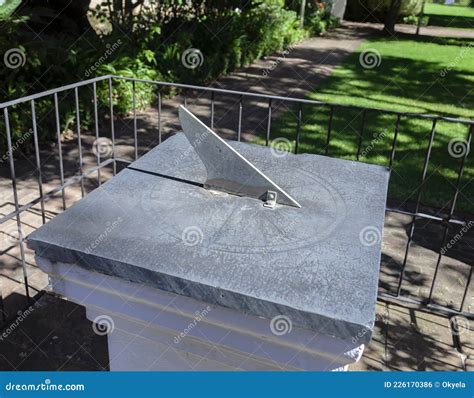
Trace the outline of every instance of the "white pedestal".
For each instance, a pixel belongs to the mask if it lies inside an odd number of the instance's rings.
[[[357,362],[362,354],[364,346],[352,341],[345,341],[291,326],[283,319],[276,323],[264,318],[244,314],[238,311],[208,304],[191,298],[170,293],[117,278],[89,271],[74,265],[62,263],[53,263],[43,257],[37,257],[37,264],[50,275],[54,291],[87,308],[87,319],[109,325],[108,342],[111,371],[128,370],[336,370],[345,370],[348,364]]]

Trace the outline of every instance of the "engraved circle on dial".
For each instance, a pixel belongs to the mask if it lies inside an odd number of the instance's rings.
[[[280,177],[287,182],[284,188],[303,205],[301,209],[283,205],[279,205],[274,209],[265,208],[262,201],[210,191],[187,184],[181,185],[182,199],[178,202],[170,201],[163,186],[163,182],[151,188],[149,194],[141,203],[145,211],[159,212],[158,217],[162,232],[179,241],[186,229],[193,228],[201,233],[202,241],[199,243],[211,251],[239,254],[268,253],[297,249],[331,238],[337,228],[345,218],[346,208],[343,198],[334,186],[321,177],[299,169],[288,167]]]

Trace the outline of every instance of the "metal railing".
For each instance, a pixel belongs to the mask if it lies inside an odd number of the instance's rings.
[[[303,106],[307,107],[326,108],[328,112],[324,137],[326,145],[322,154],[330,156],[329,150],[333,131],[333,119],[336,111],[354,110],[360,113],[362,121],[358,132],[356,160],[360,160],[367,114],[373,112],[393,116],[395,120],[394,126],[386,126],[394,134],[386,167],[393,171],[401,121],[408,118],[428,120],[432,123],[423,163],[421,179],[416,193],[416,200],[411,209],[388,206],[385,212],[401,214],[410,218],[403,258],[393,291],[380,291],[379,298],[386,301],[392,301],[449,316],[461,315],[473,319],[474,315],[467,307],[466,303],[472,280],[472,264],[470,267],[462,295],[461,301],[457,307],[445,304],[438,304],[432,299],[440,271],[440,265],[444,255],[442,249],[447,242],[450,225],[467,226],[474,222],[466,218],[453,217],[461,188],[460,186],[469,152],[463,155],[457,174],[455,190],[448,209],[444,214],[437,211],[426,211],[421,202],[423,192],[428,173],[431,153],[436,139],[437,124],[441,121],[465,126],[467,133],[466,141],[470,146],[474,129],[474,121],[470,120],[405,112],[388,111],[377,109],[335,104],[313,100],[278,96],[208,87],[154,81],[107,75],[35,94],[0,104],[3,113],[8,151],[8,160],[13,194],[14,210],[2,216],[0,220],[0,227],[8,221],[15,220],[18,230],[21,263],[26,294],[29,300],[28,277],[25,255],[25,238],[22,231],[22,217],[24,212],[39,204],[41,213],[42,223],[46,222],[44,203],[57,194],[62,195],[62,208],[66,209],[65,188],[80,183],[81,196],[85,195],[84,180],[94,174],[98,174],[98,185],[101,183],[101,169],[112,167],[114,176],[119,164],[129,164],[130,160],[119,158],[116,153],[116,147],[113,88],[116,81],[130,82],[132,86],[133,150],[133,158],[137,159],[139,155],[137,118],[137,84],[148,84],[156,87],[156,125],[159,144],[163,138],[163,102],[172,97],[163,96],[163,90],[171,88],[181,90],[181,99],[186,104],[188,100],[187,92],[198,93],[198,97],[208,101],[210,127],[214,128],[216,115],[216,97],[223,96],[235,98],[234,102],[238,116],[235,128],[235,138],[240,141],[242,137],[243,113],[246,100],[251,99],[265,103],[263,122],[265,126],[265,144],[269,145],[271,141],[275,103],[282,102],[288,103],[295,108],[296,126],[294,134],[294,152],[299,153],[302,140]],[[437,221],[442,226],[436,251],[437,257],[430,284],[428,297],[409,297],[403,293],[402,285],[406,280],[407,261],[413,244],[416,225],[419,220]],[[31,111],[34,149],[39,196],[25,203],[21,203],[18,194],[12,134],[10,126],[10,110],[16,106],[29,103]],[[93,115],[92,129],[96,139],[100,139],[99,128],[100,113],[98,108],[97,83],[108,83],[108,113],[110,121],[110,132],[112,147],[112,156],[104,161],[97,150],[96,166],[85,169],[82,152],[82,140],[83,128],[81,127],[79,90],[92,87]],[[56,126],[56,141],[59,157],[59,174],[60,184],[50,191],[45,192],[41,167],[40,150],[36,114],[36,101],[52,96]],[[77,173],[70,178],[65,179],[62,150],[60,112],[58,94],[69,92],[74,93],[76,135],[78,155]],[[470,252],[470,257],[474,259],[474,252]],[[3,309],[3,300],[0,306]]]

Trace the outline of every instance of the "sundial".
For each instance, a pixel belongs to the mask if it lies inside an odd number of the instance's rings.
[[[180,107],[179,116],[183,131],[172,136],[63,213],[29,236],[29,245],[39,255],[54,261],[73,263],[84,268],[233,309],[268,318],[283,314],[291,319],[294,326],[313,330],[346,339],[358,334],[362,335],[359,344],[369,340],[374,321],[380,259],[380,241],[370,245],[361,243],[360,232],[368,227],[382,231],[389,171],[383,167],[309,154],[277,156],[269,147],[223,140],[185,108]]]
[[[299,208],[301,207],[292,197],[238,152],[216,134],[184,107],[180,105],[179,116],[184,133],[206,168],[207,178],[203,187],[232,194],[265,200],[265,206],[274,208],[277,203]]]

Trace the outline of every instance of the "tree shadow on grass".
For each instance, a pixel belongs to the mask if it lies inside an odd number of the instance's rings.
[[[428,14],[424,14],[429,17],[428,25],[431,26],[467,29],[474,29],[474,18],[462,16],[442,15],[438,15],[426,13]]]
[[[334,74],[325,81],[316,95],[341,95],[341,89],[351,93],[350,104],[360,99],[382,105],[385,109],[459,117],[461,108],[470,109],[474,108],[474,99],[468,95],[473,83],[467,76],[472,72],[454,68],[443,78],[440,73],[446,65],[427,61],[411,60],[400,57],[384,56],[381,66],[376,70],[367,70],[361,67],[357,54],[350,56],[344,66],[349,73]],[[331,111],[329,106],[304,105],[302,109],[302,121],[300,131],[299,152],[326,154],[333,157],[355,160],[359,152],[359,161],[388,166],[390,162],[397,115],[375,110],[365,112],[361,109],[333,108],[329,147],[326,142]],[[424,162],[433,125],[433,120],[402,116],[400,120],[397,143],[389,189],[389,197],[397,199],[401,203],[416,202],[421,184]],[[461,164],[461,157],[452,156],[449,151],[452,140],[466,140],[469,126],[459,123],[437,121],[427,176],[421,197],[421,204],[445,209],[452,200]],[[474,184],[467,183],[474,177],[474,166],[472,157],[468,157],[465,166],[457,208],[471,214],[474,212],[470,198],[474,197]],[[298,110],[293,107],[273,123],[272,138],[283,137],[295,142]],[[384,97],[378,98],[378,92],[384,92]],[[412,101],[422,95],[419,101]]]

